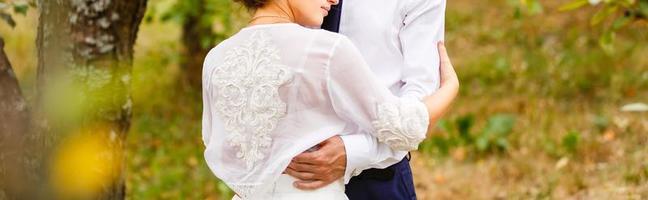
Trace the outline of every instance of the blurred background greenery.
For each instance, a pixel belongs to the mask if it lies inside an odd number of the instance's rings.
[[[502,0],[484,2],[453,0],[448,2],[446,21],[446,42],[462,84],[460,96],[450,112],[429,135],[413,158],[416,189],[420,199],[539,199],[552,198],[648,199],[648,112],[621,111],[623,106],[634,103],[648,103],[648,24],[645,19],[629,20],[622,17],[640,16],[624,10],[622,1],[576,1],[575,5],[565,1]],[[127,197],[131,199],[229,199],[232,193],[212,175],[204,162],[201,136],[201,99],[195,64],[202,60],[201,54],[228,36],[234,33],[247,22],[247,11],[228,0],[151,0],[136,43],[133,73],[133,112],[132,125],[127,138]],[[17,25],[13,28],[4,24],[0,28],[0,33],[6,40],[6,50],[28,99],[33,99],[37,60],[35,45],[37,18],[36,11],[30,10],[23,16],[14,16]],[[637,10],[648,9],[648,3],[642,1]],[[612,10],[609,2],[618,2],[618,7]],[[579,10],[568,9],[582,4]]]

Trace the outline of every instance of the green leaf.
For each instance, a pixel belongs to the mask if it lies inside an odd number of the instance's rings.
[[[559,11],[568,11],[576,9],[588,4],[588,0],[576,0],[569,3],[562,5],[559,9]]]
[[[611,54],[614,50],[613,42],[615,38],[615,33],[612,31],[606,31],[599,39],[599,45],[606,53]]]
[[[494,148],[494,147],[506,150],[508,147],[508,141],[507,137],[512,131],[515,121],[515,117],[511,115],[505,114],[498,114],[494,116],[489,118],[486,126],[477,137],[476,144],[477,150],[481,151],[485,151]]]
[[[484,151],[488,149],[489,147],[489,138],[485,135],[480,135],[477,140],[476,143],[477,150],[482,151]]]
[[[509,143],[507,138],[498,138],[496,141],[497,146],[501,149],[506,150],[509,148]]]
[[[439,151],[440,154],[444,155],[448,155],[449,153],[450,147],[447,140],[442,137],[438,136],[434,136],[433,138],[432,136],[432,143],[436,146]]]
[[[474,116],[471,114],[464,116],[457,119],[456,123],[458,128],[459,135],[461,139],[468,143],[472,141],[472,137],[470,133],[470,129],[471,129],[474,123]]]
[[[534,15],[542,13],[545,10],[540,2],[541,1],[535,0],[527,0],[527,7],[532,15]]]
[[[14,12],[19,14],[26,15],[27,12],[30,5],[24,2],[22,3],[17,3],[13,4],[13,6]]]
[[[484,134],[487,134],[499,136],[504,136],[509,134],[512,130],[513,126],[515,122],[515,117],[511,115],[505,114],[499,114],[489,118],[489,119],[485,128],[483,131]]]
[[[425,140],[419,144],[418,151],[425,154],[431,154],[433,151],[434,144],[431,141],[431,139],[427,139]]]
[[[648,17],[648,1],[640,1],[639,3],[639,7],[638,11],[642,16],[647,17]]]
[[[542,146],[544,151],[553,156],[561,156],[558,152],[558,148],[556,142],[548,138],[544,138],[542,142]]]
[[[609,126],[609,122],[607,118],[606,117],[601,115],[596,115],[593,121],[593,122],[595,126],[596,126],[598,130],[603,131],[605,129]]]
[[[562,137],[562,145],[568,152],[572,153],[576,151],[577,149],[578,144],[580,140],[580,134],[577,132],[571,132]]]
[[[520,7],[515,7],[513,15],[513,18],[517,20],[522,18],[522,13]]]
[[[606,18],[615,13],[618,9],[618,7],[616,6],[609,6],[611,7],[606,7],[600,10],[592,17],[590,21],[590,25],[594,26],[598,24],[604,20]]]
[[[450,124],[449,124],[448,120],[444,119],[442,119],[437,122],[437,126],[444,132],[445,132],[449,133],[451,130]]]
[[[624,27],[630,22],[633,20],[630,17],[626,16],[621,16],[614,20],[614,21],[611,28],[614,30],[618,30]]]

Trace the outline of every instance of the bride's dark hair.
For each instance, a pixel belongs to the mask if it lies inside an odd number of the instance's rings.
[[[262,7],[268,2],[271,0],[233,0],[234,2],[238,2],[243,4],[246,7],[251,10],[255,10]]]

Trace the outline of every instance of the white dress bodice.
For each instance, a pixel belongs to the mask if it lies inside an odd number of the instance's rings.
[[[416,98],[398,98],[379,82],[356,49],[346,37],[325,31],[305,28],[295,24],[274,24],[253,26],[242,30],[212,49],[206,57],[203,69],[203,121],[202,138],[206,146],[205,158],[210,169],[243,199],[262,199],[272,192],[286,167],[294,156],[341,132],[347,125],[352,124],[374,135],[382,142],[397,150],[414,150],[424,138],[428,124],[428,116],[425,106]]]

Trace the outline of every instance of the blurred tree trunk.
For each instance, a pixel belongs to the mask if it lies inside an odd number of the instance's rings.
[[[125,199],[125,180],[123,156],[124,144],[130,124],[131,108],[130,80],[133,61],[133,50],[139,26],[146,8],[147,0],[39,0],[39,22],[37,39],[38,51],[37,100],[38,112],[42,114],[47,121],[44,133],[40,135],[48,141],[60,140],[64,133],[77,127],[90,127],[100,123],[109,135],[106,139],[111,147],[117,150],[117,155],[112,155],[121,164],[115,171],[115,179],[105,185],[98,199]],[[77,96],[69,95],[55,85],[67,81],[80,90],[82,94]],[[77,105],[70,105],[81,110],[77,111],[70,109],[60,112],[50,111],[65,107],[57,103],[75,102]],[[73,115],[70,119],[60,114],[78,111],[79,115]]]
[[[182,87],[188,86],[188,90],[195,92],[200,93],[202,80],[202,68],[205,56],[214,45],[228,37],[236,31],[238,27],[246,25],[240,18],[247,15],[243,13],[239,6],[230,0],[185,0],[181,1],[177,1],[172,8],[162,15],[162,20],[178,19],[182,27],[182,32],[181,39],[183,47],[181,54],[180,66],[184,68],[182,75]]]
[[[29,114],[27,107],[27,103],[23,96],[17,79],[10,63],[4,51],[4,41],[0,36],[0,135],[0,181],[0,199],[21,199],[26,198],[26,192],[25,171],[26,165],[23,151],[28,132]]]
[[[182,25],[182,40],[184,48],[181,58],[181,65],[186,69],[183,74],[186,82],[192,91],[201,91],[202,69],[204,59],[211,47],[214,35],[209,18],[205,16],[212,13],[207,13],[207,0],[187,0],[192,1],[191,5],[197,5],[187,12]]]

